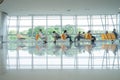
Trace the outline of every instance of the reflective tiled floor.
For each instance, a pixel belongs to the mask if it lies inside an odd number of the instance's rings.
[[[78,42],[72,42],[74,43],[64,42],[62,41],[55,44],[53,42],[49,42],[46,44],[41,43],[43,42],[22,42],[16,41],[18,42],[12,42],[4,43],[0,45],[0,80],[81,80],[102,80],[119,80],[120,78],[119,76],[120,72],[120,65],[119,67],[120,61],[120,49],[119,42],[115,42],[114,44],[110,44],[112,43],[108,41],[98,41],[94,44],[89,44],[91,43],[86,41]],[[84,77],[87,75],[89,77]]]
[[[10,43],[3,44],[3,46],[1,52],[1,58],[5,60],[1,60],[5,67],[5,69],[9,70],[14,69],[52,69],[120,69],[120,65],[119,67],[120,61],[120,48],[119,43],[115,44],[117,43],[112,44],[109,42],[96,42],[96,43],[91,45],[89,42],[76,42],[72,43],[66,42],[59,42],[55,44],[51,42],[44,44],[40,42],[24,42],[22,43],[18,42],[19,43],[14,42],[8,42]]]

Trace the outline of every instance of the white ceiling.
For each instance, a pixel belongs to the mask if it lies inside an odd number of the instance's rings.
[[[116,13],[120,12],[120,0],[3,0],[5,1],[1,4],[0,5],[0,11],[3,11],[8,13],[8,15],[37,15],[46,14],[44,15],[49,14],[47,15],[55,14],[60,15],[58,14],[67,15],[80,15],[97,14],[118,14]]]

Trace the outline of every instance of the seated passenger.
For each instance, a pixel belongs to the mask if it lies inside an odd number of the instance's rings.
[[[105,38],[108,40],[112,40],[112,36],[110,32],[109,34],[107,30],[105,33]]]
[[[90,39],[91,40],[91,44],[94,44],[95,40],[96,42],[96,37],[92,35],[90,29],[87,33],[87,39]]]
[[[74,40],[75,42],[77,38],[77,41],[80,41],[80,38],[83,38],[81,32],[80,32],[75,36]]]
[[[62,37],[57,33],[55,32],[57,31],[53,31],[54,43],[56,43],[56,40],[60,39]]]
[[[90,30],[86,33],[85,38],[86,39],[92,40],[90,39],[92,38],[91,31]]]
[[[47,36],[44,35],[41,28],[40,30],[39,28],[39,36],[42,40],[43,38],[44,43],[47,43]]]
[[[108,36],[108,31],[104,31],[106,32],[101,34],[101,39],[104,40],[108,40],[107,34]]]
[[[81,35],[84,40],[85,37],[85,33],[84,31]]]
[[[62,34],[62,38],[65,39],[69,38],[69,41],[72,42],[73,42],[70,35],[68,33],[67,35],[67,30],[64,30],[64,33]]]
[[[108,31],[106,31],[105,34],[108,34]]]
[[[38,32],[35,36],[35,39],[37,42],[40,37]]]

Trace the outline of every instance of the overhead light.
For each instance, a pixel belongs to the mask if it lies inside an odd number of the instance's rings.
[[[119,9],[120,11],[120,8]]]

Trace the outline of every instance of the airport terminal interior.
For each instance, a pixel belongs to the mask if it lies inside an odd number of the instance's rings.
[[[0,80],[120,80],[120,23],[120,9],[119,0],[0,0]],[[55,37],[54,31],[60,35],[60,37]],[[80,32],[79,39],[78,36],[79,31]],[[66,36],[62,36],[63,33]],[[42,32],[39,31],[42,30]],[[67,31],[67,33],[64,32]]]

